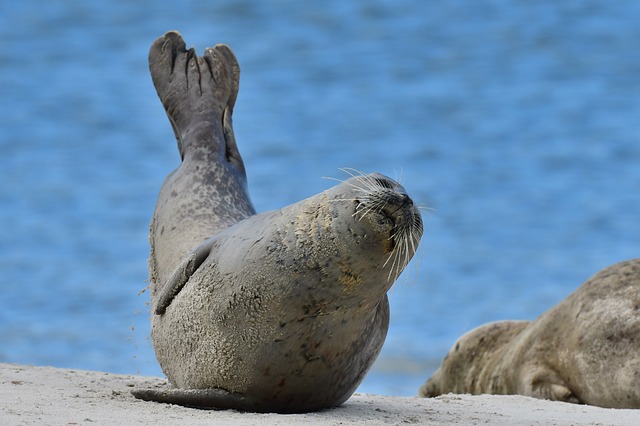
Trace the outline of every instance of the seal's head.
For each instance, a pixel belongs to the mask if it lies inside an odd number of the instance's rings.
[[[396,280],[416,252],[423,230],[423,224],[419,210],[402,185],[390,178],[379,173],[360,174],[347,170],[352,176],[327,192],[336,215],[336,210],[346,209],[349,214],[342,211],[335,220],[339,220],[340,216],[349,218],[351,222],[346,228],[355,237],[347,242],[353,250],[369,250],[383,260],[379,267],[387,269],[387,281],[391,284]]]
[[[497,373],[503,351],[528,325],[529,321],[497,321],[480,326],[468,332],[457,340],[444,359],[441,365],[436,371],[419,390],[419,395],[425,397],[434,397],[448,393],[469,393],[473,394],[490,393],[505,393],[498,392],[502,382]]]

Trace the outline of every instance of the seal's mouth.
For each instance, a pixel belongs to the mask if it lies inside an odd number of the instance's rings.
[[[399,201],[400,205],[396,207],[391,205],[383,212],[386,213],[387,219],[392,226],[390,238],[396,245],[396,239],[402,241],[406,234],[415,231],[421,235],[423,228],[422,219],[417,208],[414,205],[412,199],[405,194],[400,194]]]
[[[388,257],[383,266],[390,266],[388,279],[395,281],[407,265],[417,250],[423,231],[423,224],[421,216],[418,209],[414,205],[409,197],[401,206],[395,210],[394,219],[394,225],[389,240],[393,244]]]

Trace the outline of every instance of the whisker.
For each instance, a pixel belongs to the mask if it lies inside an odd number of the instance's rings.
[[[337,169],[339,170],[350,175],[352,177],[366,176],[366,173],[363,172],[354,168],[344,167]]]
[[[403,168],[401,165],[400,169],[400,173],[399,177],[398,174],[397,170],[394,170],[394,173],[396,182],[402,185],[403,177]]]
[[[322,177],[325,179],[336,181],[342,183],[346,183],[353,188],[358,191],[366,194],[374,191],[379,189],[379,186],[374,180],[364,173],[355,169],[347,168],[338,169],[344,172],[356,180],[356,184],[347,180],[342,180],[337,178],[329,177]]]
[[[345,181],[342,179],[337,178],[328,176],[323,176],[320,178],[328,180],[336,181],[341,183]]]
[[[419,211],[423,211],[428,214],[430,214],[437,211],[435,210],[437,209],[420,204],[421,205],[416,205],[416,207]]]
[[[355,198],[336,198],[332,199],[328,199],[325,201],[330,202],[356,202],[361,201]]]

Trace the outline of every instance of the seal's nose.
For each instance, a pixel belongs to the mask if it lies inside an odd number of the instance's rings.
[[[390,207],[393,206],[390,210],[392,214],[410,207],[413,206],[413,201],[407,194],[403,193],[399,193],[390,203]]]
[[[400,198],[401,200],[401,207],[405,207],[409,206],[409,207],[413,205],[413,202],[411,198],[406,194],[402,194]]]

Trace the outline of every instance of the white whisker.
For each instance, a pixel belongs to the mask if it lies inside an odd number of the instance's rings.
[[[416,205],[416,207],[419,211],[423,211],[428,214],[430,215],[432,213],[436,212],[436,210],[437,209],[422,205]]]

